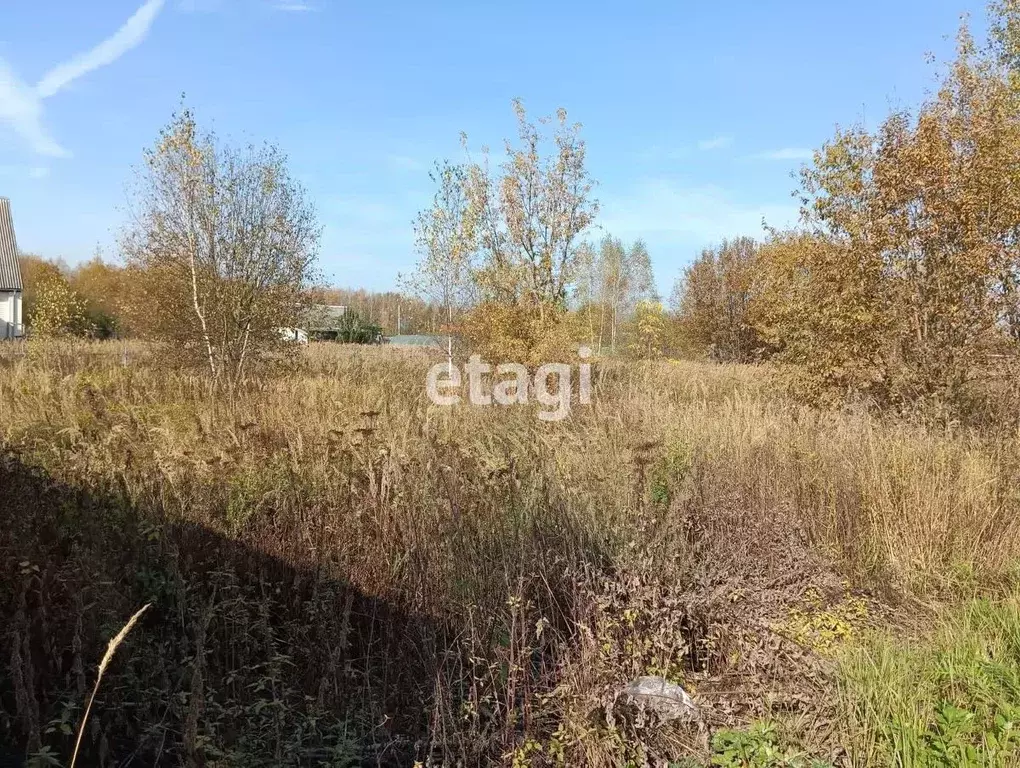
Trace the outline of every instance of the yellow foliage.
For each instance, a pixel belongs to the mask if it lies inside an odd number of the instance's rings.
[[[637,305],[633,322],[633,332],[630,347],[630,351],[637,356],[646,359],[661,357],[666,340],[667,326],[667,319],[661,303],[656,301],[642,300]]]
[[[773,626],[773,630],[797,643],[823,655],[830,654],[857,633],[868,616],[868,608],[865,601],[847,593],[839,603],[826,606],[819,592],[813,588],[806,593],[804,607],[791,608],[785,620]]]
[[[1020,87],[994,56],[978,55],[965,27],[961,33],[958,57],[937,95],[914,115],[894,112],[874,134],[862,128],[841,131],[815,154],[813,165],[802,172],[806,231],[778,235],[762,249],[753,315],[757,328],[778,351],[779,361],[792,365],[796,386],[814,402],[863,398],[885,405],[955,417],[965,414],[979,393],[974,385],[1003,379],[1003,359],[1013,368],[1020,359],[1020,249],[1015,234],[1020,208]]]
[[[485,302],[469,310],[456,330],[472,354],[479,354],[484,359],[495,361],[511,361],[529,365],[536,365],[563,360],[576,351],[575,336],[576,319],[554,306],[538,307]]]
[[[82,333],[86,326],[84,301],[79,297],[62,276],[46,278],[37,288],[31,326],[31,333],[34,337],[51,338]]]

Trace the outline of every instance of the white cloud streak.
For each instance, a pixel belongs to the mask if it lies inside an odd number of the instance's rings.
[[[69,157],[70,153],[49,134],[43,123],[43,101],[53,96],[77,79],[113,62],[143,42],[166,0],[148,0],[113,35],[88,52],[54,68],[33,88],[22,82],[4,60],[0,60],[0,123],[4,123],[20,136],[36,154],[53,157]]]
[[[700,151],[707,151],[724,148],[732,144],[733,140],[731,136],[718,136],[710,139],[699,141],[697,146]]]
[[[52,96],[75,80],[95,70],[112,63],[144,41],[148,34],[156,17],[164,5],[165,0],[149,0],[113,35],[88,52],[80,55],[69,61],[56,67],[41,80],[36,89],[39,98],[44,99]]]
[[[317,10],[317,7],[308,2],[300,0],[282,0],[273,4],[274,9],[285,12],[307,12]]]
[[[42,123],[42,103],[30,87],[21,82],[6,63],[0,59],[0,123],[6,124],[26,142],[32,151],[41,155],[53,157],[66,157],[70,154],[60,146],[48,133]]]
[[[606,231],[621,237],[644,237],[660,245],[689,246],[703,246],[726,238],[744,235],[761,237],[763,220],[771,226],[782,228],[796,224],[799,209],[794,205],[769,202],[751,203],[734,200],[726,191],[714,186],[687,186],[670,179],[659,178],[644,180],[626,196],[603,200],[601,224]]]

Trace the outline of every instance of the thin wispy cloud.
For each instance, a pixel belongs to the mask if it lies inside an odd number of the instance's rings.
[[[813,150],[806,148],[781,148],[783,149],[772,150],[759,153],[753,156],[757,159],[790,161],[803,161],[813,159]]]
[[[709,151],[724,148],[731,145],[733,141],[732,136],[718,136],[710,139],[699,141],[697,146],[700,151]]]
[[[301,0],[281,0],[272,4],[275,10],[286,12],[308,12],[318,10],[317,6],[309,2],[305,2]]]
[[[36,180],[46,178],[49,174],[49,168],[40,166],[29,167],[14,165],[0,165],[0,176],[5,177],[18,177],[23,178],[25,177]]]
[[[36,154],[54,157],[67,157],[71,155],[47,131],[43,122],[43,102],[65,88],[76,80],[100,68],[111,64],[144,41],[166,0],[148,0],[110,37],[92,49],[56,67],[46,74],[34,88],[20,80],[6,62],[0,59],[0,121],[14,130]]]
[[[227,0],[179,0],[178,9],[183,12],[188,13],[214,13],[221,10]]]
[[[669,178],[650,178],[641,182],[625,196],[602,199],[602,225],[605,230],[621,237],[644,237],[658,246],[700,246],[738,235],[762,236],[763,220],[769,225],[784,228],[796,223],[800,211],[793,204],[768,201],[750,202],[736,199],[733,194],[716,186],[706,185],[691,186]]]
[[[42,103],[33,90],[21,82],[5,62],[0,59],[0,123],[4,123],[25,140],[33,151],[39,154],[55,157],[65,156],[69,154],[47,133],[42,124]]]

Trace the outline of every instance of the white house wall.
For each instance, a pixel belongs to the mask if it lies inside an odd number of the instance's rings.
[[[22,335],[22,297],[20,293],[6,292],[0,292],[0,338],[14,338]]]
[[[13,335],[14,315],[14,293],[0,293],[0,336],[6,338]]]

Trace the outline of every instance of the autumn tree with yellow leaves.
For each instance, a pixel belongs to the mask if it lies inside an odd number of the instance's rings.
[[[652,299],[642,299],[637,303],[629,329],[629,350],[634,356],[645,359],[653,359],[662,356],[667,341],[668,321],[663,305],[659,301]]]
[[[33,324],[36,307],[38,303],[39,293],[42,286],[53,281],[66,280],[64,264],[52,261],[35,254],[24,253],[19,255],[19,265],[24,285],[23,298],[23,309],[24,321],[29,327]]]
[[[175,117],[152,149],[147,150],[137,192],[137,210],[122,242],[129,268],[145,289],[134,313],[141,333],[162,343],[162,349],[181,362],[203,366],[214,382],[230,384],[241,381],[255,365],[277,359],[286,351],[279,328],[300,326],[306,316],[320,231],[314,213],[301,188],[290,176],[285,156],[273,146],[235,148],[223,145],[214,135],[202,133],[189,111]]]
[[[957,58],[937,93],[914,114],[894,112],[874,134],[861,128],[841,131],[815,154],[814,163],[802,172],[804,227],[796,232],[777,234],[759,253],[760,294],[753,309],[757,329],[779,352],[779,360],[792,365],[796,384],[803,393],[816,400],[863,398],[902,409],[921,409],[951,417],[961,414],[1007,371],[1015,370],[1020,338],[1020,90],[1015,67],[1016,5],[1000,5],[990,45],[980,50],[964,25],[959,36]]]
[[[615,352],[622,342],[628,324],[634,316],[641,301],[658,301],[650,255],[644,242],[638,239],[627,248],[620,239],[607,234],[596,246],[585,246],[579,249],[575,269],[575,291],[576,307],[589,345],[593,350]]]
[[[554,118],[530,122],[521,101],[513,101],[518,128],[516,141],[506,141],[504,160],[494,168],[488,149],[482,149],[482,156],[459,165],[440,164],[431,176],[437,189],[431,206],[419,215],[415,229],[420,260],[407,285],[408,292],[443,305],[451,332],[455,331],[479,353],[537,360],[570,342],[571,332],[563,325],[581,257],[587,247],[584,236],[592,228],[599,206],[593,195],[594,183],[586,168],[586,147],[580,136],[580,124],[569,124],[565,110],[559,110]]]
[[[108,338],[130,334],[131,328],[125,307],[130,301],[130,294],[135,287],[131,283],[129,274],[122,266],[106,261],[98,251],[93,258],[74,268],[69,275],[69,283],[84,302],[84,310],[87,322],[93,336],[97,338]]]
[[[487,152],[482,162],[470,163],[466,182],[470,201],[469,216],[477,227],[480,262],[475,276],[485,299],[505,304],[525,304],[541,314],[564,308],[583,236],[594,223],[599,207],[593,196],[594,183],[586,167],[586,144],[580,137],[580,124],[568,122],[565,109],[558,110],[554,121],[545,119],[536,124],[528,120],[523,104],[517,99],[513,104],[518,126],[517,143],[506,141],[504,161],[494,173],[491,169]],[[551,132],[539,129],[551,124],[555,126]]]
[[[90,331],[85,312],[86,306],[84,301],[74,290],[62,274],[45,276],[36,287],[30,331],[30,337],[36,339],[46,339],[85,335]]]
[[[720,243],[718,247],[704,249],[675,283],[671,302],[682,344],[694,355],[729,362],[752,362],[763,354],[763,342],[752,321],[751,309],[756,283],[758,245],[752,238],[742,237]]]

